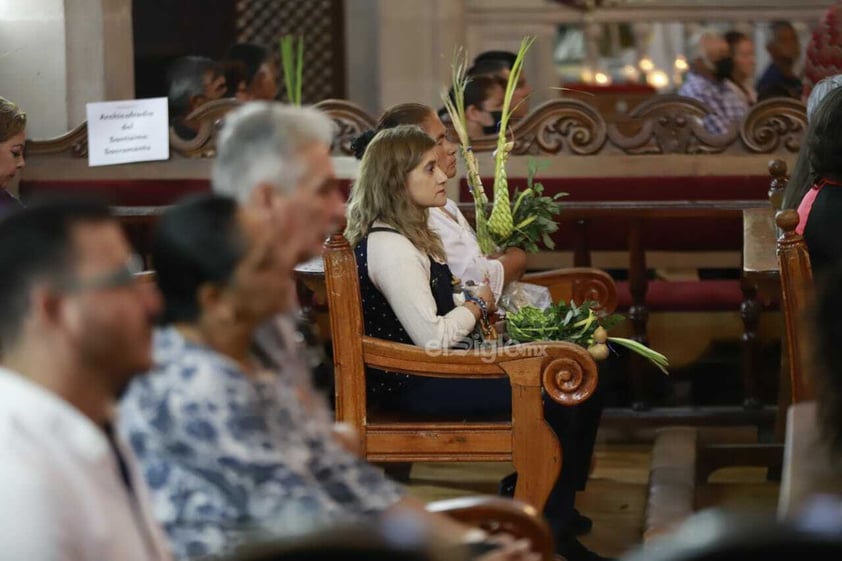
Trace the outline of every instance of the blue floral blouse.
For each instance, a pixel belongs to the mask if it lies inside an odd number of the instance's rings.
[[[369,517],[387,509],[400,499],[403,490],[379,471],[340,446],[324,423],[310,417],[295,385],[282,371],[248,378],[234,362],[208,348],[187,342],[173,327],[156,331],[154,343],[155,369],[149,374],[133,380],[120,405],[119,430],[136,454],[150,488],[155,515],[168,534],[177,558],[225,554],[246,540],[296,532],[332,522]]]

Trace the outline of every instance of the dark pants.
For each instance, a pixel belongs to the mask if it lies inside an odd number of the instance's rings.
[[[410,415],[424,415],[454,417],[465,420],[485,420],[511,414],[511,387],[507,378],[499,378],[487,380],[465,379],[413,378],[407,389],[379,399],[377,405],[383,409]],[[602,407],[602,394],[597,390],[591,398],[583,404],[572,407],[563,406],[545,397],[544,402],[545,418],[561,443],[563,454],[561,474],[551,492],[543,513],[555,531],[563,531],[568,525],[574,509],[575,493],[585,487],[587,479]]]

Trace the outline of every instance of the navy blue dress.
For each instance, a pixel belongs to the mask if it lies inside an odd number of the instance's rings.
[[[491,380],[449,379],[432,378],[395,373],[369,368],[367,372],[368,383],[367,388],[369,402],[375,409],[423,414],[455,415],[462,418],[499,416],[501,409],[510,409],[511,400],[509,382],[503,378]],[[386,298],[374,285],[369,277],[367,258],[367,235],[356,245],[355,250],[364,320],[364,333],[369,336],[412,345],[412,340],[394,313]],[[430,288],[436,303],[436,313],[441,317],[454,309],[452,275],[448,265],[430,259]],[[374,227],[369,232],[388,232],[398,235],[402,235],[392,228]],[[488,400],[488,388],[495,385],[494,393],[497,399]],[[470,348],[473,339],[467,338],[460,347]]]

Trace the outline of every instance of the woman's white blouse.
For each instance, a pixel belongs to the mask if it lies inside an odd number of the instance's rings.
[[[369,234],[367,251],[369,276],[373,284],[384,296],[414,344],[430,348],[446,348],[454,346],[473,330],[476,320],[472,312],[464,307],[458,306],[444,316],[438,316],[436,303],[430,285],[430,265],[429,256],[417,249],[405,236],[391,232],[374,232]],[[374,226],[384,226],[376,222]]]
[[[503,265],[499,260],[486,258],[482,253],[478,244],[474,231],[454,201],[449,199],[443,208],[430,208],[428,226],[440,236],[446,253],[447,261],[453,275],[461,279],[463,284],[469,280],[479,284],[487,283],[497,301],[499,300],[504,288],[504,274]]]

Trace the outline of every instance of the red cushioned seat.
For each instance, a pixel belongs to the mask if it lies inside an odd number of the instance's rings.
[[[557,231],[552,237],[557,250],[572,250],[573,224],[564,221],[564,201],[588,202],[599,201],[671,201],[694,200],[766,200],[769,183],[768,176],[761,175],[743,176],[687,176],[673,177],[653,176],[620,178],[560,177],[538,178],[544,186],[546,196],[561,192],[568,192],[568,197],[562,199],[562,220]],[[647,221],[642,233],[644,246],[647,250],[682,251],[721,251],[742,250],[742,219],[736,216],[732,218],[713,221],[708,218],[661,218]],[[628,220],[601,217],[588,220],[588,245],[591,250],[614,251],[627,249]],[[460,197],[462,201],[472,201],[465,179],[460,182]],[[525,187],[525,178],[508,178],[511,189]],[[491,178],[482,178],[490,195]]]
[[[25,201],[38,196],[48,194],[75,194],[99,197],[109,204],[119,206],[158,206],[171,204],[188,194],[210,191],[209,181],[205,179],[101,179],[99,180],[21,180],[20,187],[21,196]]]
[[[685,311],[689,312],[702,311],[708,312],[717,311],[738,311],[743,300],[743,296],[739,280],[664,281],[660,280],[649,281],[646,296],[646,305],[650,311]],[[631,305],[632,301],[628,281],[617,281],[618,309],[627,310]]]

